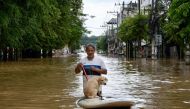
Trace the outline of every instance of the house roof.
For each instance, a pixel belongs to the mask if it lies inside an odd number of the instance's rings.
[[[117,19],[116,18],[112,18],[109,22],[106,23],[108,24],[117,24]]]

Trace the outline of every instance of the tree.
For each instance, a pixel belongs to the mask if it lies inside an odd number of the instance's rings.
[[[119,36],[121,40],[125,42],[130,41],[140,40],[141,41],[143,39],[147,39],[148,33],[147,35],[148,31],[147,22],[148,21],[147,16],[143,15],[137,15],[133,17],[127,17],[122,23],[119,28]]]
[[[83,26],[83,22],[80,18],[82,14],[81,10],[82,4],[82,0],[64,0],[64,3],[62,0],[58,0],[59,4],[63,4],[61,5],[60,6],[61,12],[62,12],[61,16],[62,16],[60,20],[59,21],[58,29],[59,37],[61,37],[61,40],[62,38],[64,42],[62,43],[68,44],[69,48],[73,49],[75,48],[79,48],[79,42],[85,30]],[[72,49],[71,51],[73,51]]]
[[[86,45],[90,43],[94,45],[98,45],[97,44],[98,37],[96,36],[91,36],[89,37],[85,35],[81,38],[81,42],[79,42],[83,45]]]
[[[52,49],[56,49],[64,47],[67,43],[71,48],[77,48],[71,46],[79,45],[79,41],[82,35],[85,30],[83,27],[83,22],[80,18],[82,11],[81,12],[82,4],[82,0],[5,0],[0,0],[0,52],[5,51],[9,48],[19,49],[19,51],[26,51],[29,55],[32,51],[40,53],[43,48],[44,53],[51,52]],[[3,54],[7,54],[6,52]],[[30,52],[29,54],[28,49]]]
[[[128,57],[132,57],[132,52],[131,52],[133,47],[132,42],[137,41],[138,43],[139,48],[138,46],[139,50],[141,46],[141,43],[142,39],[148,40],[146,39],[148,39],[147,35],[148,37],[148,24],[147,26],[148,17],[144,15],[137,15],[133,17],[128,17],[125,19],[124,20],[121,25],[120,25],[118,34],[120,39],[127,44],[131,46],[130,47],[128,51],[128,54],[130,51],[130,56]],[[126,48],[127,50],[127,47]]]
[[[103,51],[104,53],[108,50],[107,49],[106,36],[99,36],[97,42],[97,50],[99,51]]]
[[[167,17],[168,21],[167,22],[164,26],[165,34],[166,32],[166,37],[168,40],[168,42],[172,42],[177,44],[183,49],[188,45],[190,44],[190,18],[189,20],[190,14],[190,1],[188,0],[172,0],[170,7],[168,11]]]

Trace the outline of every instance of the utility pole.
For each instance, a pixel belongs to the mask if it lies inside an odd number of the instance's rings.
[[[158,6],[157,8],[158,4],[158,0],[152,0],[152,4],[151,7],[152,5],[150,16],[150,23],[149,21],[150,25],[149,23],[150,28],[150,32],[151,42],[151,58],[153,59],[157,59],[157,51],[156,42],[156,38],[155,40],[157,33],[158,35],[157,30],[158,32],[158,27],[157,23],[159,15],[158,14]]]
[[[117,28],[117,33],[118,31],[118,21],[119,15],[118,11],[109,11],[106,13],[116,13],[117,15],[116,14],[117,18],[116,16],[117,22],[116,21]]]
[[[118,33],[119,23],[122,22],[124,20],[124,10],[125,10],[125,5],[127,5],[127,4],[125,4],[125,2],[123,1],[122,4],[119,3],[117,4],[115,3],[115,6],[122,6],[121,9],[120,13],[117,14],[118,15],[117,18],[119,18],[117,20],[118,23],[117,23],[117,33]],[[118,40],[117,43],[118,43],[119,49],[120,50],[120,47],[121,47],[121,51],[119,51],[122,55],[124,52],[122,48],[123,48],[123,44],[122,41],[119,38],[117,39]],[[126,55],[127,55],[127,47],[126,47]],[[127,45],[127,42],[126,42],[126,45]],[[121,16],[119,17],[119,15]],[[119,19],[120,18],[120,19]]]
[[[123,21],[124,17],[124,13],[125,5],[128,5],[126,4],[125,3],[123,0],[122,4],[118,3],[117,5],[115,2],[115,6],[122,6],[121,13],[121,21]]]
[[[114,30],[113,25],[116,24],[116,35],[118,33],[118,14],[119,16],[118,11],[109,11],[106,13],[116,13],[117,15],[115,16],[117,16],[115,24],[114,21],[112,24],[110,21],[112,28],[112,35],[114,38],[114,45],[113,43],[114,47],[113,45],[114,49],[114,53],[117,53],[117,46],[118,44],[117,45],[118,41],[117,35],[116,37]]]
[[[140,11],[141,13],[140,8],[140,3],[141,5],[140,0],[138,0],[138,12],[139,10],[138,14],[140,15]]]
[[[155,9],[154,4],[154,0],[152,0],[151,7],[150,17],[149,24],[150,33],[151,41],[151,58],[154,59],[155,59],[155,49],[154,48],[155,44],[154,31],[154,25],[155,27],[154,22],[154,17]]]

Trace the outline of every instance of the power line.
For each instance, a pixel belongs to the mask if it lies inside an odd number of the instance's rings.
[[[107,28],[98,27],[100,28],[96,27],[84,27],[87,28],[98,29],[105,29]]]

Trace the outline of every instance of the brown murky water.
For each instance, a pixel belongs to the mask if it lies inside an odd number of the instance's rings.
[[[74,56],[60,58],[44,59],[26,59],[15,62],[0,62],[0,109],[71,109],[78,108],[75,103],[76,100],[83,96],[82,89],[82,76],[74,74],[74,67],[78,61],[85,54],[80,54],[78,57]],[[101,56],[105,62],[109,72],[106,76],[108,79],[108,84],[103,87],[103,95],[105,98],[109,98],[134,101],[135,105],[132,109],[188,109],[190,106],[190,66],[186,66],[183,61],[175,60],[149,60],[143,59],[133,60],[129,62],[122,58],[109,57],[105,56]]]

